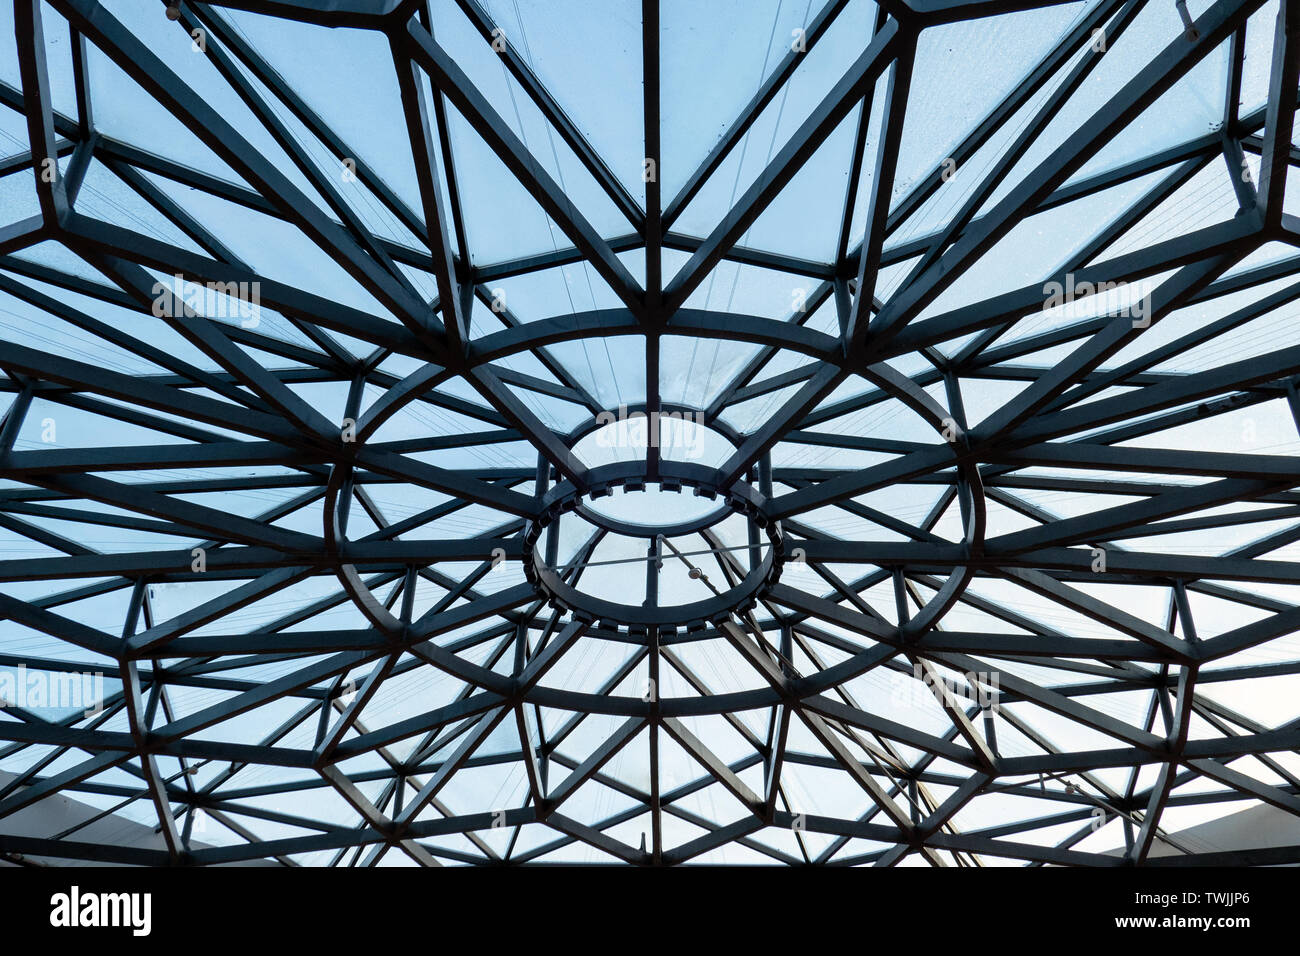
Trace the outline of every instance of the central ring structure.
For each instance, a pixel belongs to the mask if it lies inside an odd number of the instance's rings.
[[[576,620],[640,633],[655,625],[662,630],[698,630],[753,609],[762,593],[779,580],[787,553],[781,525],[766,513],[764,497],[743,481],[723,490],[711,480],[717,470],[685,462],[662,460],[657,477],[647,480],[643,462],[620,462],[593,468],[585,489],[564,481],[543,495],[539,517],[527,525],[524,538],[524,569],[527,577],[552,606],[570,611]],[[558,535],[562,518],[573,513],[609,533],[648,540],[655,549],[667,538],[701,532],[737,514],[751,524],[761,536],[753,551],[762,555],[739,581],[706,599],[678,605],[654,603],[632,604],[598,597],[565,581],[565,568],[555,566],[554,548],[547,548],[547,539]],[[589,505],[619,489],[630,494],[644,491],[648,485],[657,485],[661,490],[719,500],[719,506],[704,515],[668,525],[647,526],[611,518]]]
[[[645,404],[627,405],[554,435],[582,463],[581,480],[559,479],[559,469],[545,467],[530,508],[509,511],[525,519],[522,569],[536,597],[579,620],[644,639],[652,627],[660,633],[708,630],[735,614],[743,614],[770,593],[776,606],[788,606],[802,585],[780,585],[784,564],[822,565],[836,552],[852,563],[876,565],[863,587],[892,575],[901,587],[925,586],[934,593],[911,592],[915,610],[893,623],[877,611],[878,622],[910,640],[932,628],[961,596],[983,551],[986,507],[978,456],[972,452],[966,431],[939,398],[885,362],[840,369],[848,381],[866,384],[867,392],[848,389],[844,413],[837,415],[833,404],[818,414],[822,427],[851,412],[855,394],[871,398],[865,405],[907,409],[942,438],[939,443],[882,439],[883,453],[895,455],[878,481],[849,482],[863,465],[783,478],[767,455],[765,481],[754,483],[760,461],[728,485],[721,465],[745,444],[747,435],[715,417],[703,425],[699,407],[663,404],[660,420],[681,421],[688,434],[687,457],[718,460],[684,461],[638,447],[634,461],[593,463],[605,450],[599,440],[583,442],[604,430],[620,449],[633,437],[618,430],[648,415]],[[626,577],[614,581],[615,591],[597,595],[566,580],[572,570],[558,563],[556,547],[545,543],[561,516],[573,514],[604,533],[668,544],[674,536],[717,536],[718,526],[739,516],[751,522],[750,544],[727,549],[711,542],[710,554],[732,551],[757,555],[755,538],[767,551],[743,568],[728,560],[726,590],[715,589],[702,572],[697,580],[715,593],[709,598],[674,605],[652,600],[648,574],[644,604],[617,601]],[[811,484],[827,489],[826,506],[844,498],[869,505],[865,496],[890,487],[911,487],[948,486],[927,508],[936,520],[949,501],[960,504],[958,533],[947,538],[967,560],[930,566],[900,548],[891,556],[892,540],[855,542],[809,532],[803,508],[790,509],[791,486],[806,492]],[[357,473],[353,460],[342,460],[332,467],[323,509],[326,547],[340,558],[336,571],[346,592],[368,620],[385,633],[399,633],[404,626],[367,585],[349,556],[345,514]],[[480,364],[529,350],[592,336],[627,334],[640,327],[609,325],[612,313],[599,311],[490,334],[479,340],[476,355]],[[744,335],[737,334],[728,317],[684,309],[677,318],[685,332],[709,331],[764,347],[790,349],[826,362],[841,356],[831,348],[838,340],[798,325],[747,317]],[[355,444],[362,449],[392,417],[418,397],[456,377],[454,370],[429,362],[392,387],[358,417]],[[651,514],[648,521],[629,520],[623,509],[595,503],[617,491],[638,492],[650,487],[717,500],[717,508],[701,512],[689,508]],[[799,514],[796,538],[783,531],[778,517]],[[588,556],[576,562],[581,568],[643,560],[590,561]],[[947,398],[960,410],[960,384],[951,380]],[[770,500],[774,480],[782,511]],[[681,554],[661,554],[675,562]],[[703,436],[699,448],[688,443]]]

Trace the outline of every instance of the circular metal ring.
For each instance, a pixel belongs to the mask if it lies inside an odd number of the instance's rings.
[[[779,580],[785,556],[785,545],[780,523],[767,516],[764,498],[743,482],[725,490],[708,480],[712,469],[688,463],[663,460],[657,481],[645,481],[642,462],[620,462],[591,469],[587,491],[563,481],[544,496],[540,519],[527,523],[524,539],[524,567],[526,576],[550,604],[566,609],[579,621],[633,629],[653,627],[693,630],[754,608],[760,595]],[[765,556],[739,583],[714,597],[681,605],[647,607],[598,598],[564,581],[560,572],[546,564],[538,546],[542,534],[565,514],[591,511],[584,504],[594,487],[606,491],[629,484],[655,484],[673,489],[692,487],[697,495],[723,498],[724,505],[703,518],[680,525],[686,534],[707,527],[733,514],[741,514],[763,529],[770,545]],[[629,524],[630,536],[650,538],[674,534],[679,525],[661,529]]]

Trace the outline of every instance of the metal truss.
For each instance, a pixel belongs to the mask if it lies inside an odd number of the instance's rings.
[[[1097,0],[925,177],[895,182],[906,124],[947,120],[908,112],[924,32],[1054,5],[1030,0],[886,0],[860,53],[705,236],[679,231],[680,222],[850,3],[828,0],[674,196],[651,174],[641,197],[586,135],[480,0],[454,5],[626,227],[601,231],[495,100],[476,87],[421,0],[217,0],[156,6],[262,127],[230,119],[111,10],[92,0],[13,0],[20,86],[0,86],[0,107],[25,116],[30,148],[0,160],[0,174],[34,184],[39,213],[0,227],[0,292],[156,371],[132,375],[68,350],[0,340],[7,408],[0,432],[0,528],[36,553],[0,561],[1,664],[61,673],[100,669],[116,680],[101,713],[56,719],[11,705],[0,713],[0,767],[22,769],[0,792],[0,822],[62,793],[115,814],[152,808],[160,848],[121,846],[68,833],[0,836],[5,855],[151,865],[606,862],[657,865],[733,860],[826,864],[1237,865],[1300,863],[1300,849],[1182,846],[1168,823],[1179,809],[1267,804],[1300,815],[1300,719],[1270,724],[1225,705],[1215,687],[1299,674],[1300,564],[1272,555],[1300,538],[1300,462],[1187,435],[1249,409],[1281,408],[1300,423],[1300,341],[1290,327],[1247,356],[1180,371],[1178,357],[1232,335],[1300,298],[1300,259],[1254,252],[1297,245],[1300,223],[1283,205],[1295,141],[1300,2],[1280,0],[1276,24],[1256,17],[1263,0],[1207,2],[1064,136],[1054,124],[1134,23],[1164,0]],[[232,24],[233,10],[381,36],[390,50],[420,203],[414,206]],[[644,346],[644,414],[700,413],[732,446],[718,465],[677,462],[654,445],[632,461],[593,466],[577,448],[608,409],[566,348],[620,339]],[[635,494],[649,486],[714,497],[723,516],[751,528],[746,549],[729,548],[712,525],[644,531],[644,602],[583,588],[611,525],[564,555],[558,529],[608,493]],[[449,127],[452,114],[473,130],[565,242],[512,262],[477,260]],[[838,128],[853,129],[834,259],[819,262],[744,239]],[[1089,172],[1091,160],[1207,57],[1228,50],[1222,125],[1204,136]],[[265,274],[197,211],[218,205],[279,223],[333,260],[375,303],[370,311]],[[1051,274],[956,305],[944,297],[1031,218],[1064,221],[1079,202],[1105,209],[1107,222]],[[237,179],[222,178],[96,128],[92,48],[186,127]],[[727,383],[699,407],[663,393],[665,345],[672,338],[752,346]],[[524,319],[493,299],[497,283],[588,268],[618,304]],[[775,272],[809,286],[805,308],[773,317],[710,309],[701,290],[721,268]],[[203,315],[155,285],[156,275],[253,289],[295,337]],[[1102,308],[1034,330],[1050,286],[1152,281],[1145,322]],[[1201,175],[1230,180],[1236,214],[1115,248]],[[108,170],[187,240],[185,245],[85,213],[80,197],[92,166]],[[645,162],[662,167],[658,0],[641,3]],[[23,448],[39,405],[155,438]],[[1248,28],[1271,31],[1269,95],[1263,109],[1238,111]],[[55,110],[47,60],[53,10],[74,62],[77,115]],[[145,314],[190,345],[196,362],[94,312],[93,304]],[[1239,531],[1259,522],[1265,533],[1248,543],[1193,552],[1159,547],[1162,536]],[[323,155],[342,165],[412,241],[377,232]],[[450,433],[385,438],[386,423],[437,412],[463,423]],[[680,561],[712,592],[684,605],[663,593]],[[449,451],[529,447],[516,463],[450,464]],[[887,408],[917,417],[908,441],[861,424]],[[94,526],[128,533],[146,546],[100,550],[77,538]],[[883,680],[920,689],[925,701],[894,712],[877,698]],[[926,496],[919,519],[874,503],[881,490]],[[1161,338],[1162,319],[1218,308],[1214,319]],[[929,214],[969,163],[968,188],[945,218]],[[492,802],[504,767],[524,782],[509,806]],[[381,500],[396,488],[430,503],[396,515]],[[79,264],[62,269],[27,253],[58,245]],[[735,426],[737,408],[766,401],[757,425]],[[30,653],[20,634],[56,640],[59,653]],[[1101,829],[1118,851],[1078,848]],[[343,421],[311,395],[339,394]],[[192,596],[160,609],[155,589]],[[664,773],[669,750],[690,775]],[[596,676],[576,665],[603,653]]]

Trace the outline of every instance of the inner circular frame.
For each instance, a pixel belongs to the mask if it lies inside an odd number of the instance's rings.
[[[796,351],[866,378],[920,414],[937,431],[951,431],[949,413],[918,385],[883,362],[867,364],[845,357],[837,337],[779,320],[682,309],[675,320],[680,332]],[[483,364],[547,346],[594,336],[643,335],[644,328],[636,316],[622,310],[598,310],[524,325],[489,334],[476,342],[476,363]],[[353,472],[353,461],[347,456],[333,463],[324,504],[326,547],[341,558],[336,570],[342,586],[365,616],[382,631],[397,632],[403,627],[364,583],[356,567],[346,560],[347,539],[337,524],[338,500]],[[355,439],[361,447],[385,422],[424,391],[461,374],[464,370],[430,361],[394,385],[359,416]],[[954,437],[945,436],[954,453],[948,463],[962,478],[967,509],[962,548],[971,558],[982,554],[986,515],[982,478],[967,435],[959,430]],[[898,628],[904,640],[918,636],[945,614],[969,583],[974,565],[968,561],[955,567],[939,590],[924,607]],[[595,425],[568,435],[570,442]],[[450,658],[446,663],[450,672],[457,672]],[[927,471],[943,467],[929,464]]]
[[[765,499],[749,485],[740,482],[725,491],[710,480],[714,469],[664,459],[656,479],[645,479],[642,462],[620,462],[591,469],[589,484],[580,488],[567,481],[556,485],[543,496],[539,517],[526,525],[524,540],[524,571],[528,579],[551,606],[568,610],[577,621],[643,632],[649,628],[697,630],[753,608],[763,592],[779,580],[785,557],[785,542],[780,522],[773,520],[765,509]],[[564,581],[560,572],[545,561],[539,546],[544,532],[571,511],[603,529],[626,536],[649,539],[687,534],[707,528],[736,513],[748,519],[764,532],[770,545],[765,556],[738,584],[710,598],[681,605],[661,606],[634,605],[595,597]],[[662,527],[629,524],[610,519],[583,505],[587,499],[603,497],[619,486],[637,492],[651,483],[666,491],[679,491],[688,486],[698,495],[723,500],[719,508],[689,521]]]

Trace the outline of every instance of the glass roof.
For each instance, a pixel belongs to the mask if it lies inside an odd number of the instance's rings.
[[[989,866],[1257,860],[1190,828],[1263,805],[1300,816],[1300,338],[1300,222],[1294,214],[1297,4],[1240,0],[1039,2],[983,0],[166,0],[17,0],[0,11],[0,825],[45,862],[352,865],[796,863]],[[75,819],[42,812],[64,797],[88,809]]]

